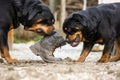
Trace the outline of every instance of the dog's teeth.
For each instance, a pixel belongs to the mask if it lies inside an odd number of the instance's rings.
[[[73,45],[76,45],[78,43],[74,42]]]
[[[77,44],[78,43],[74,42],[72,44],[73,46]]]

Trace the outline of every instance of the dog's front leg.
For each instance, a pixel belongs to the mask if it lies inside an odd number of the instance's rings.
[[[12,58],[10,55],[9,50],[6,48],[4,48],[3,51],[4,56],[8,63],[18,62],[17,61],[17,60]]]
[[[84,62],[89,53],[94,45],[94,43],[86,42],[83,43],[83,48],[82,52],[80,56],[77,60],[74,61],[76,62]]]
[[[5,30],[6,31],[0,30],[0,51],[2,58],[5,58],[6,59],[8,63],[17,62],[17,60],[12,58],[10,55],[8,46],[8,42],[7,38],[8,40],[7,31]]]
[[[103,63],[104,63],[109,61],[110,59],[111,54],[113,49],[114,44],[114,40],[110,39],[112,40],[107,41],[105,44],[102,56],[100,60],[97,61]]]

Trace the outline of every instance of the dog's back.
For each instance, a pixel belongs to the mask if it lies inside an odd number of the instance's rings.
[[[101,20],[102,25],[103,23],[106,24],[111,24],[108,26],[103,25],[106,27],[110,27],[110,25],[116,27],[117,30],[120,30],[117,28],[120,28],[120,3],[110,3],[108,4],[102,4],[89,8],[83,12],[84,11],[79,11],[81,14],[86,15],[88,16],[89,14],[89,18],[90,16],[93,20],[93,17],[96,17],[98,21]],[[112,25],[113,24],[115,25]]]
[[[101,13],[100,17],[102,18],[103,23],[106,22],[105,20],[107,20],[107,23],[108,21],[111,25],[112,26],[117,27],[115,28],[118,34],[119,32],[120,34],[119,30],[120,26],[120,3],[112,3],[110,4],[103,4],[96,7],[100,12]],[[107,27],[107,26],[106,25],[106,27]]]

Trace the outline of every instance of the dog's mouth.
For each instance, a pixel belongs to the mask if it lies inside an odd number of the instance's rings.
[[[69,42],[69,44],[73,47],[75,47],[79,44],[80,40],[80,36],[78,34],[75,39]]]

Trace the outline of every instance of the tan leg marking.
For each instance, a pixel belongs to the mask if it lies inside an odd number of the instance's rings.
[[[106,53],[107,54],[102,55],[101,59],[99,60],[98,61],[98,62],[105,63],[109,61],[110,59],[110,55]]]
[[[18,62],[17,61],[16,59],[12,59],[9,53],[8,49],[5,49],[4,47],[4,51],[3,51],[5,59],[10,63],[14,62]]]
[[[110,61],[116,61],[120,59],[120,46],[118,42],[116,40],[114,44],[115,44],[115,55],[111,57],[113,58],[110,59]]]
[[[84,50],[83,52],[77,60],[73,60],[76,62],[84,62],[87,56],[88,56],[89,50]]]
[[[11,29],[8,33],[8,42],[9,50],[13,49],[12,48],[13,43],[14,39],[13,34],[14,36],[14,29]]]

